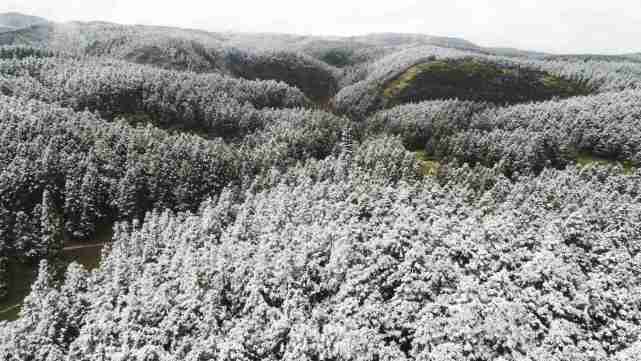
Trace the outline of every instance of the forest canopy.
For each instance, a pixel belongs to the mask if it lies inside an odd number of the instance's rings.
[[[378,34],[340,38],[270,34],[214,33],[197,30],[97,22],[61,23],[12,18],[26,23],[0,31],[0,251],[0,301],[21,299],[0,312],[0,361],[127,360],[267,360],[566,361],[634,361],[641,351],[641,63],[630,56],[559,56],[478,46],[465,40],[409,34]],[[114,234],[102,247],[94,270],[67,259],[65,252],[94,243],[105,226]],[[15,270],[31,270],[27,294],[16,295]]]

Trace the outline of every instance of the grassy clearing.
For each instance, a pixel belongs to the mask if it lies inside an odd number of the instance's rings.
[[[353,54],[353,51],[348,49],[334,48],[335,49],[330,49],[323,53],[319,55],[319,60],[320,60],[330,65],[340,68],[348,66],[353,64],[352,58]]]
[[[632,162],[628,160],[624,161],[620,161],[596,156],[589,153],[580,153],[576,159],[576,164],[580,167],[585,167],[589,165],[617,166],[617,165],[623,168],[625,174],[632,174],[636,169]]]
[[[9,284],[8,297],[0,303],[0,321],[9,321],[17,319],[23,299],[28,295],[31,289],[31,285],[37,276],[38,265],[21,263],[16,260],[11,260],[8,266]],[[75,248],[63,251],[63,260],[65,264],[76,262],[83,265],[86,269],[91,270],[98,267],[100,260],[102,246],[94,246],[97,244],[109,241],[113,236],[111,225],[105,225],[98,228],[97,233],[94,240],[82,242],[74,241],[66,242],[64,247],[77,247],[88,246],[81,248]]]
[[[20,310],[20,305],[25,296],[30,292],[31,283],[35,280],[37,269],[37,265],[24,264],[11,259],[8,264],[8,277],[10,281],[8,287],[8,297],[0,303],[0,321],[6,320],[10,321],[16,319]]]
[[[402,94],[404,90],[408,88],[413,84],[419,73],[423,71],[423,67],[421,65],[417,65],[410,68],[402,74],[397,78],[388,84],[386,88],[384,89],[383,94],[386,98],[391,99],[395,98]]]
[[[425,151],[416,151],[415,154],[421,165],[421,171],[424,176],[436,176],[441,165],[439,161],[435,158],[428,156]]]
[[[383,90],[383,95],[389,105],[428,100],[457,98],[463,100],[483,101],[499,104],[511,104],[525,102],[546,100],[558,97],[565,98],[577,95],[590,94],[590,90],[585,84],[541,71],[514,65],[510,66],[502,65],[476,59],[451,59],[449,60],[436,60],[416,65],[408,69],[386,85]]]

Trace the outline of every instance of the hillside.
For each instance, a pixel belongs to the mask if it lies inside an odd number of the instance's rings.
[[[378,46],[391,47],[400,46],[423,45],[430,45],[465,50],[479,50],[482,48],[477,45],[464,39],[434,36],[419,34],[406,34],[384,33],[378,34],[370,34],[361,36],[349,37],[348,40],[367,44],[371,46]]]
[[[552,60],[579,61],[596,61],[619,62],[641,62],[641,56],[638,54],[610,55],[589,54],[572,54],[568,55],[547,55],[546,58]]]
[[[346,72],[336,69],[366,63],[406,47],[429,45],[475,51],[481,51],[480,47],[461,39],[438,37],[416,34],[374,34],[355,37],[335,37],[327,38],[281,34],[246,34],[212,33],[190,29],[180,29],[152,26],[126,26],[102,22],[73,22],[61,24],[49,23],[18,29],[0,34],[0,45],[44,46],[53,50],[96,56],[107,56],[142,64],[148,64],[168,69],[204,72],[217,72],[249,79],[268,79],[279,80],[298,87],[314,100],[325,103],[338,91],[339,83]]]
[[[548,54],[541,52],[534,51],[530,51],[519,49],[507,47],[487,47],[483,49],[490,54],[498,55],[501,56],[522,57],[538,58],[542,58],[548,55]]]
[[[8,12],[6,13],[0,13],[0,26],[13,29],[17,29],[26,28],[35,25],[43,24],[49,22],[48,20],[40,17],[32,16],[14,12]]]
[[[641,351],[641,68],[638,55],[554,55],[508,48],[483,48],[463,39],[414,34],[387,33],[345,37],[260,33],[217,33],[194,29],[95,22],[56,23],[13,14],[11,28],[0,36],[0,361],[124,360],[129,361],[193,360],[256,361],[634,361]]]

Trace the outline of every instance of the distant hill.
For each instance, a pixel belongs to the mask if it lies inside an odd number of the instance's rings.
[[[0,32],[0,45],[16,45],[35,46],[39,47],[44,46],[50,46],[54,26],[50,23],[44,23],[30,26],[23,28],[14,29],[9,31]]]
[[[402,33],[380,33],[346,37],[334,36],[316,36],[270,33],[209,32],[202,30],[158,26],[126,25],[98,21],[88,22],[50,22],[43,18],[15,13],[0,14],[0,45],[16,45],[40,47],[71,54],[113,58],[140,64],[152,65],[160,68],[203,73],[218,73],[247,79],[278,80],[299,88],[310,98],[321,104],[325,104],[342,88],[365,80],[378,62],[389,56],[398,77],[417,64],[403,58],[406,50],[435,46],[435,52],[449,51],[464,52],[464,56],[498,56],[512,59],[577,61],[588,60],[641,62],[641,54],[614,56],[584,55],[554,55],[511,48],[495,47],[483,47],[461,38]],[[405,65],[396,69],[396,60]],[[451,71],[462,70],[455,67]]]
[[[15,12],[9,12],[5,13],[0,13],[0,32],[4,29],[13,30],[22,28],[26,28],[34,25],[47,23],[49,22],[47,19],[35,16],[27,15]]]
[[[96,52],[107,52],[121,58],[146,59],[148,53],[153,55],[153,49],[149,49],[149,43],[166,43],[178,39],[182,41],[195,42],[197,48],[211,49],[232,48],[262,50],[283,50],[304,53],[333,65],[341,66],[371,60],[409,46],[418,46],[429,45],[478,52],[483,51],[482,47],[464,39],[417,34],[384,33],[347,37],[329,37],[266,33],[216,33],[199,30],[139,25],[131,26],[100,22],[80,22],[54,23],[42,18],[15,13],[0,14],[0,45],[29,45],[46,46],[56,50],[76,52],[89,52],[93,55],[104,55]],[[190,56],[195,55],[195,63],[207,63],[212,61],[200,51],[193,51],[190,44],[185,52]],[[121,50],[127,53],[113,54]]]
[[[377,46],[399,46],[416,44],[414,45],[429,45],[445,47],[463,50],[474,50],[478,51],[482,49],[481,47],[469,41],[460,38],[433,36],[421,34],[384,33],[378,33],[359,36],[350,37],[345,40],[349,40],[360,43]]]
[[[306,37],[265,34],[238,34],[212,33],[200,30],[138,25],[133,26],[102,22],[78,22],[56,23],[51,22],[7,32],[0,33],[0,45],[17,45],[43,47],[67,53],[120,59],[135,63],[152,65],[160,68],[176,70],[186,70],[203,73],[214,72],[249,79],[275,80],[282,81],[299,88],[312,98],[326,101],[336,92],[338,87],[333,68],[321,61],[299,50],[297,44],[306,42]],[[278,44],[277,46],[253,47],[253,43]]]
[[[594,54],[564,54],[560,55],[549,55],[544,58],[547,60],[552,60],[575,61],[594,61],[617,62],[633,62],[637,63],[641,62],[641,54],[608,55]]]
[[[488,47],[483,49],[487,50],[490,53],[496,55],[512,57],[523,57],[540,58],[550,55],[542,52],[540,52],[523,50],[515,48],[505,47]]]
[[[639,62],[641,62],[641,53],[632,53],[628,54],[622,55],[624,58],[630,61]]]

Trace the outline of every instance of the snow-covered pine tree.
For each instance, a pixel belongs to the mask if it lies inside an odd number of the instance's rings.
[[[8,250],[10,246],[13,246],[12,242],[13,238],[13,219],[12,214],[7,208],[3,207],[0,202],[0,240],[4,243]]]
[[[352,131],[351,126],[347,125],[341,130],[340,149],[341,153],[340,158],[343,163],[343,170],[347,173],[351,167],[352,163],[353,153],[353,146]]]
[[[40,260],[38,268],[38,273],[36,279],[32,285],[30,294],[25,299],[20,313],[23,319],[29,319],[33,320],[39,317],[38,315],[42,310],[42,303],[45,299],[47,294],[53,289],[53,282],[49,268],[49,263],[45,260]]]
[[[87,279],[88,273],[83,266],[73,261],[67,268],[64,277],[64,281],[60,288],[59,308],[63,310],[64,321],[65,327],[60,340],[63,345],[67,346],[72,342],[74,338],[78,337],[82,323],[82,318],[87,309],[89,302],[86,295],[87,289]]]
[[[6,356],[2,359],[17,360],[62,360],[65,354],[64,345],[61,344],[62,336],[66,330],[66,322],[60,303],[61,299],[59,293],[54,286],[49,266],[46,260],[42,260],[39,265],[38,275],[31,288],[31,292],[25,299],[20,312],[20,319],[16,322],[15,331],[0,343],[0,356]]]
[[[4,300],[8,294],[8,259],[9,250],[8,245],[4,239],[0,237],[0,301]]]
[[[42,203],[40,208],[41,212],[40,220],[41,230],[41,240],[40,244],[41,252],[51,258],[58,258],[61,254],[63,247],[63,239],[61,226],[61,222],[50,193],[49,190],[44,190],[42,198]]]
[[[145,208],[147,202],[146,189],[144,177],[144,170],[141,163],[132,158],[127,160],[126,167],[126,171],[123,177],[118,184],[117,193],[115,200],[115,206],[118,211],[119,218],[125,220],[137,218],[142,218]]]
[[[100,199],[102,196],[102,191],[100,187],[100,177],[99,172],[95,163],[95,158],[93,157],[86,160],[85,173],[83,176],[80,189],[81,205],[81,210],[80,214],[79,227],[83,234],[83,239],[92,236],[95,232],[98,220],[102,217],[100,206]]]
[[[64,194],[65,198],[63,211],[64,217],[64,229],[68,237],[80,239],[84,236],[84,232],[80,226],[79,222],[81,218],[82,210],[83,206],[81,189],[83,172],[79,165],[76,165],[67,171]]]
[[[17,253],[29,258],[35,258],[43,256],[42,250],[40,247],[39,231],[40,227],[40,204],[34,210],[34,214],[39,215],[35,217],[31,214],[23,211],[18,211],[15,218],[14,233],[15,237],[14,242],[14,248]]]
[[[59,192],[64,186],[64,169],[61,163],[60,157],[62,145],[59,144],[62,138],[60,137],[51,137],[39,158],[36,172],[36,176],[40,183],[40,187],[49,189],[53,196],[58,197],[57,191]]]

